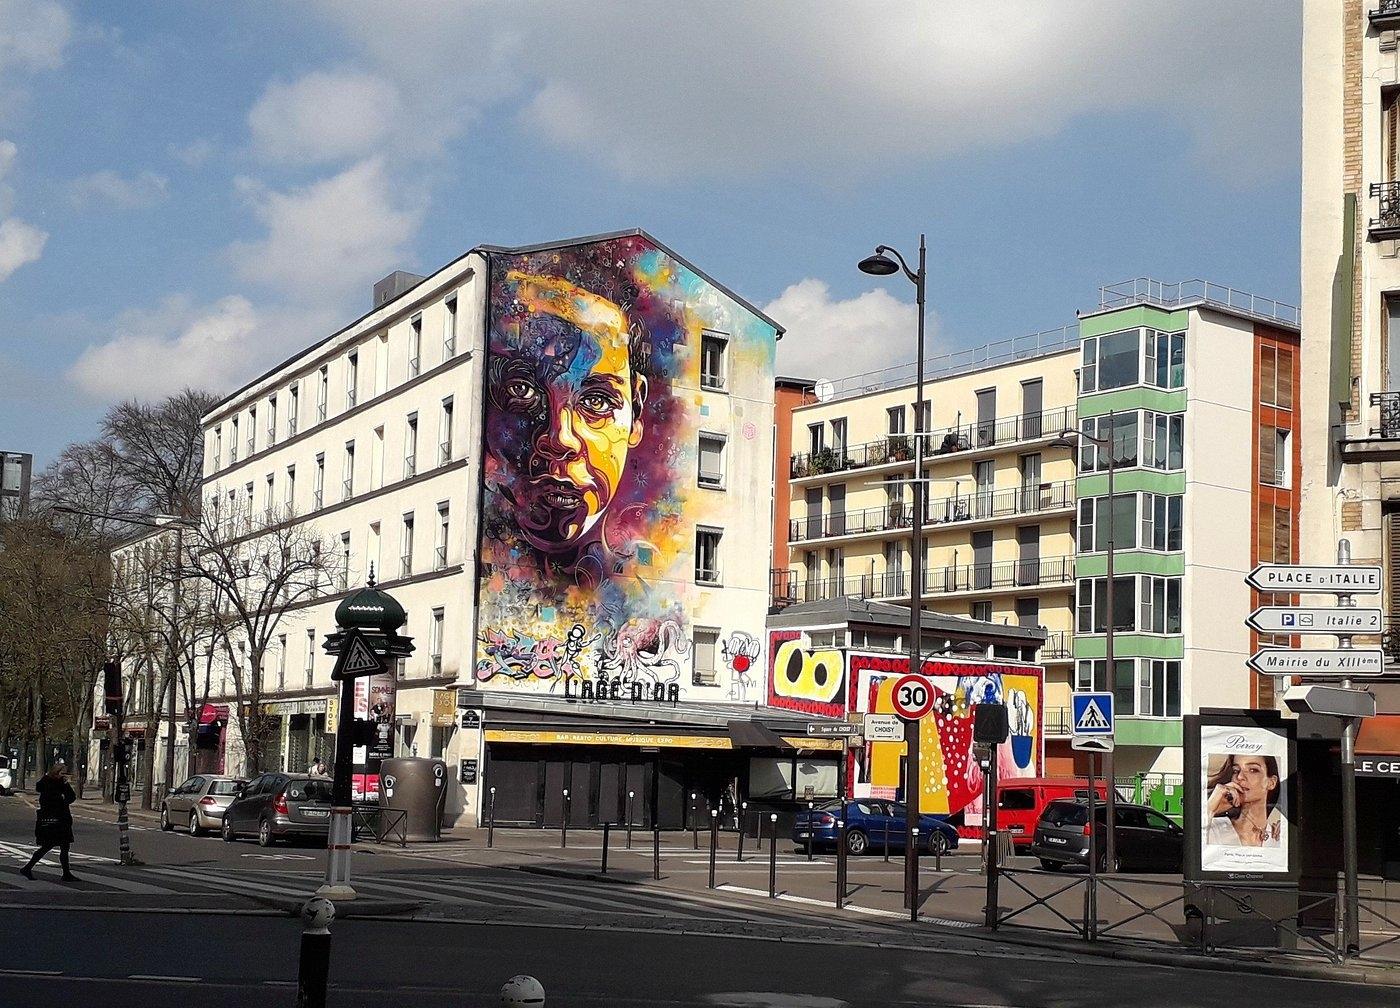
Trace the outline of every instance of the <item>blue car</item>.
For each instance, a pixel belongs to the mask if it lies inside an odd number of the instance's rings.
[[[844,819],[847,851],[855,856],[871,851],[883,851],[887,831],[890,851],[902,851],[905,845],[906,829],[906,809],[902,803],[873,799],[860,799],[846,802]],[[810,813],[804,809],[795,816],[792,837],[798,847],[806,847],[810,841],[815,848],[836,847],[838,831],[836,823],[842,809],[840,801],[832,800],[816,806]],[[940,816],[925,813],[919,819],[919,847],[931,854],[946,853],[957,849],[959,837],[955,829]]]

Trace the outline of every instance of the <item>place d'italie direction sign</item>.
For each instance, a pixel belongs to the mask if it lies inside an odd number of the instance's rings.
[[[1381,592],[1381,568],[1377,566],[1351,565],[1315,566],[1260,564],[1254,568],[1246,578],[1248,584],[1262,592],[1281,593],[1345,594],[1372,594]]]

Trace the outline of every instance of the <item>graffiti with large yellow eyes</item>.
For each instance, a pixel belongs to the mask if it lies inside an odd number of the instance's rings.
[[[822,704],[836,704],[840,702],[844,663],[842,653],[833,649],[805,650],[800,640],[787,640],[778,645],[772,664],[772,690],[776,698]]]

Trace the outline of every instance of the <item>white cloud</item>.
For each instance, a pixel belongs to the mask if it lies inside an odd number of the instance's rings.
[[[508,99],[526,127],[558,145],[633,177],[684,177],[789,171],[840,177],[867,166],[923,163],[978,150],[1002,148],[1061,131],[1074,121],[1133,114],[1147,127],[1174,128],[1192,139],[1202,160],[1231,174],[1296,163],[1300,16],[1296,4],[1191,0],[1147,4],[1108,0],[1003,0],[990,17],[984,0],[942,0],[938,4],[871,5],[842,0],[683,4],[666,8],[664,27],[625,4],[516,3],[498,0],[416,5],[384,20],[372,0],[322,0],[318,8],[402,94],[414,97],[408,114],[420,133],[467,121],[490,103]]]
[[[215,152],[214,142],[206,138],[200,138],[183,144],[170,144],[168,150],[171,155],[187,167],[192,168],[201,167]]]
[[[38,260],[41,256],[48,237],[47,233],[15,218],[9,218],[0,223],[0,281],[4,281],[23,265]]]
[[[104,169],[73,180],[69,186],[69,197],[74,206],[81,209],[97,204],[123,210],[138,209],[152,206],[167,199],[170,181],[165,177],[146,170],[130,177],[124,177],[109,169]]]
[[[0,0],[0,71],[15,70],[39,71],[57,68],[62,62],[64,50],[72,37],[72,19],[62,5],[51,0]]]
[[[338,304],[405,261],[406,249],[422,218],[422,207],[400,203],[381,159],[371,157],[330,178],[287,192],[272,191],[249,179],[239,182],[252,203],[254,216],[267,230],[262,241],[234,245],[230,252],[240,277],[280,292],[301,303]]]
[[[875,288],[848,299],[833,299],[828,283],[810,277],[791,285],[762,309],[787,329],[778,346],[778,374],[807,378],[841,378],[852,374],[854,360],[864,372],[913,360],[917,315],[914,303],[901,301],[882,288]],[[929,314],[925,345],[931,350],[937,321]]]
[[[291,83],[270,82],[248,116],[255,152],[265,160],[278,163],[313,164],[341,162],[367,155],[379,147],[403,116],[398,91],[392,83],[375,75],[346,71],[309,73]]]

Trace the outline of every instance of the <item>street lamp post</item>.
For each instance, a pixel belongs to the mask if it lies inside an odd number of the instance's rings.
[[[915,428],[914,512],[912,526],[910,633],[910,673],[922,672],[921,614],[924,570],[923,557],[923,527],[925,490],[923,482],[923,467],[925,431],[924,380],[926,275],[926,235],[920,234],[917,270],[911,270],[901,253],[886,245],[878,245],[874,254],[860,261],[857,268],[871,276],[889,276],[902,271],[906,278],[915,285],[917,306],[917,330]],[[916,841],[920,806],[920,724],[916,720],[908,726],[905,782],[906,826],[905,864],[905,907],[915,907],[917,899],[918,875],[918,854]]]
[[[1095,446],[1097,450],[1107,454],[1107,504],[1109,515],[1107,525],[1105,593],[1105,657],[1107,686],[1112,689],[1116,681],[1115,653],[1115,540],[1116,506],[1114,479],[1119,462],[1113,441],[1115,413],[1111,410],[1108,414],[1108,437],[1100,437],[1081,431],[1065,430],[1052,442],[1052,446],[1070,448],[1077,469],[1079,465],[1078,439],[1082,438]],[[1116,808],[1114,780],[1114,752],[1110,749],[1105,755],[1105,775],[1107,783],[1105,872],[1113,873],[1116,859]],[[1091,763],[1095,758],[1094,753],[1088,753]]]

